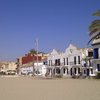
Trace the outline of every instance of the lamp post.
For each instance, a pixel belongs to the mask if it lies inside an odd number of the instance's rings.
[[[33,77],[35,75],[35,71],[34,64],[34,53],[33,55]]]
[[[34,60],[35,55],[33,55],[33,77],[35,74],[35,69],[37,72],[38,70],[38,38],[35,39],[36,50],[36,65],[37,63],[36,68],[37,66],[36,70],[35,68],[34,62],[35,58]]]
[[[38,68],[38,37],[36,40],[36,44],[37,54],[37,70]]]

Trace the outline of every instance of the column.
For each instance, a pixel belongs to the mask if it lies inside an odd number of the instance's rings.
[[[60,68],[60,75],[64,75],[65,74],[63,70],[64,70],[64,68]],[[66,70],[66,69],[65,68],[65,70]]]
[[[65,68],[65,75],[67,75],[67,68]]]
[[[91,74],[91,69],[89,67],[89,77]]]
[[[56,76],[56,68],[54,68],[55,74]]]
[[[80,74],[78,72],[78,68],[76,68],[76,75]]]
[[[67,74],[68,70],[67,67],[65,70],[65,74],[68,75],[68,72]]]

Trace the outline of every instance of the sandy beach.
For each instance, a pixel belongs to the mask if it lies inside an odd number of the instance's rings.
[[[39,79],[32,77],[0,77],[0,100],[100,100],[100,80],[86,79]]]

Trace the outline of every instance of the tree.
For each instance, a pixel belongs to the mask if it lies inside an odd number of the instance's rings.
[[[100,38],[100,19],[95,19],[97,20],[92,21],[91,25],[89,27],[89,31],[90,41],[87,43],[89,43],[95,39],[98,38]],[[94,14],[93,12],[93,16],[95,16],[100,17],[100,10],[96,11]]]
[[[100,10],[99,10],[94,13],[92,14],[95,16],[100,16]]]
[[[33,55],[38,53],[37,52],[35,49],[31,49],[29,53]]]
[[[33,56],[38,53],[37,52],[35,49],[31,49],[29,52],[29,54],[33,55]],[[35,75],[35,71],[34,64],[34,56],[33,58],[33,77]]]

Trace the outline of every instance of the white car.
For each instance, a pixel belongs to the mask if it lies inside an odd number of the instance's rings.
[[[16,71],[14,70],[7,70],[6,74],[9,75],[16,75]]]

